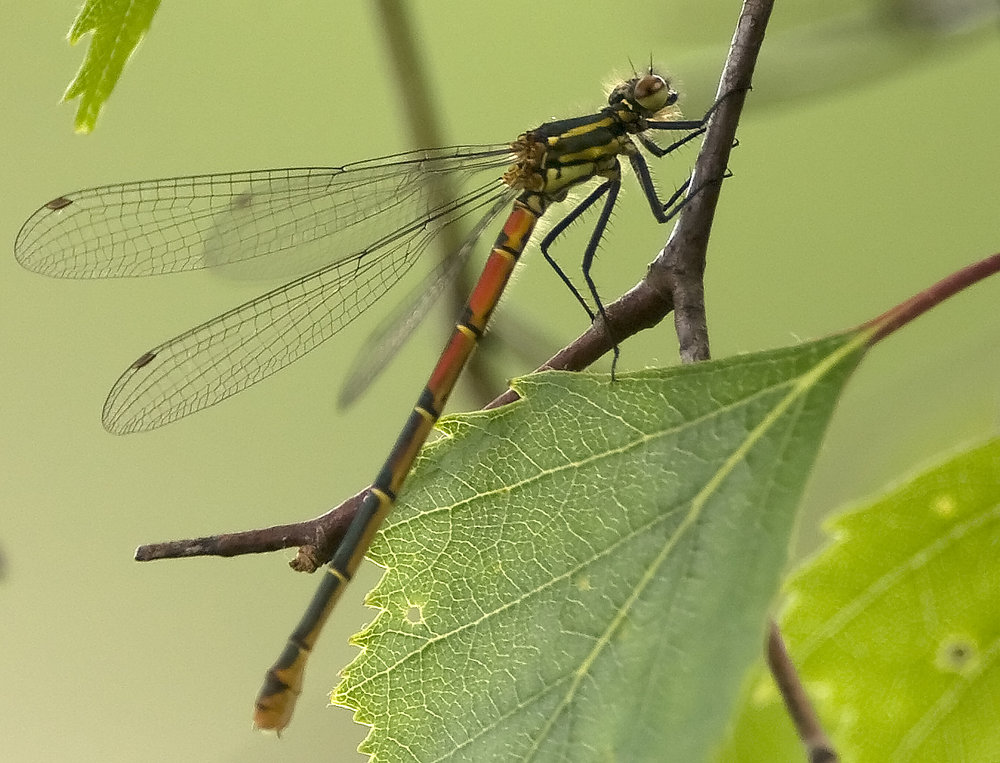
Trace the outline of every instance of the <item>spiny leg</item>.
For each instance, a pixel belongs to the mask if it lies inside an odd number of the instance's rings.
[[[610,342],[611,342],[613,355],[611,369],[611,376],[614,381],[616,368],[620,353],[620,349],[596,286],[591,274],[591,268],[595,258],[597,250],[615,204],[621,186],[620,172],[616,172],[614,176],[601,185],[606,186],[607,196],[596,224],[593,230],[583,257],[582,272],[598,312],[602,320]],[[621,169],[616,166],[616,170]]]
[[[596,188],[575,207],[556,223],[539,244],[543,256],[587,313],[592,322],[597,316],[564,271],[549,253],[549,248],[562,233],[608,191],[610,181],[605,181]]]

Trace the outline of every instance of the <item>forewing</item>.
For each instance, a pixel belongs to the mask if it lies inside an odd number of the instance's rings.
[[[428,215],[435,205],[428,189],[437,177],[464,179],[483,170],[495,171],[509,163],[509,145],[455,147],[410,152],[335,168],[277,169],[172,178],[111,185],[67,194],[44,205],[28,219],[17,236],[14,255],[28,269],[51,276],[70,278],[104,278],[146,276],[251,261],[261,263],[254,275],[302,273],[354,256],[375,240],[404,223]]]

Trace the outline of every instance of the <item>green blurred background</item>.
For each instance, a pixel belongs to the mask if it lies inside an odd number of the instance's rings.
[[[130,559],[136,544],[298,520],[318,514],[369,483],[443,342],[443,320],[432,321],[362,401],[346,413],[335,409],[336,389],[366,332],[353,330],[276,377],[220,406],[150,434],[115,439],[100,426],[101,401],[121,370],[144,350],[260,291],[201,273],[141,281],[57,282],[20,270],[9,251],[20,225],[40,203],[68,190],[131,179],[272,166],[338,164],[413,147],[398,105],[379,17],[369,3],[205,3],[165,2],[92,136],[72,134],[73,106],[57,102],[85,52],[62,41],[76,10],[74,3],[2,3],[3,174],[0,231],[9,253],[0,259],[2,419],[0,633],[0,739],[10,760],[301,760],[317,756],[351,761],[365,732],[344,709],[327,708],[325,694],[356,650],[346,642],[373,614],[361,601],[379,572],[370,564],[344,598],[314,657],[294,723],[280,741],[250,731],[250,706],[261,679],[316,585],[284,567],[293,552],[233,560],[205,559],[139,565]],[[995,86],[1000,50],[996,23],[948,40],[874,23],[869,3],[830,3],[778,3],[725,187],[709,254],[708,295],[713,351],[717,357],[796,342],[863,322],[955,269],[1000,248],[1000,105]],[[604,80],[653,54],[680,78],[690,115],[708,106],[738,11],[738,2],[636,3],[610,17],[608,5],[570,2],[479,4],[412,3],[418,47],[423,51],[449,142],[499,142],[550,118],[599,106]],[[840,504],[862,497],[934,454],[995,432],[1000,419],[998,287],[995,278],[940,308],[877,348],[852,382],[824,447],[807,496],[797,554],[816,547],[821,517]],[[609,299],[636,281],[665,238],[634,189],[625,196],[596,269]],[[584,316],[532,254],[500,312],[542,324],[555,349],[584,329]],[[670,322],[624,346],[623,367],[676,363],[676,346]],[[680,184],[694,156],[662,162],[662,187]],[[459,393],[451,410],[471,404]],[[529,369],[503,366],[506,376]]]

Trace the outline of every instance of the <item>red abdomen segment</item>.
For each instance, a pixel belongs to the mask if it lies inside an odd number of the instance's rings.
[[[268,672],[255,704],[254,723],[259,728],[280,731],[288,725],[301,687],[304,669],[313,645],[344,588],[353,576],[373,538],[392,506],[419,452],[430,433],[486,325],[545,206],[545,201],[540,196],[530,195],[517,200],[496,241],[482,273],[451,336],[388,458],[365,497],[327,569],[327,573],[302,619],[289,639],[283,652]]]

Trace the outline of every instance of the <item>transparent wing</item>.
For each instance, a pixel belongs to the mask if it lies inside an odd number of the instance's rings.
[[[497,204],[482,217],[456,252],[441,263],[416,285],[395,311],[372,332],[352,364],[338,396],[338,405],[343,408],[351,405],[391,361],[434,306],[438,304],[444,291],[456,278],[468,261],[477,241],[485,230],[512,199],[512,192],[509,198],[501,198]]]
[[[275,273],[306,272],[351,256],[390,230],[431,213],[429,186],[441,175],[460,185],[477,172],[501,168],[510,163],[509,145],[486,145],[415,151],[334,168],[277,169],[150,180],[94,188],[62,196],[41,207],[22,226],[15,243],[15,257],[26,268],[49,276],[69,278],[106,278],[147,276],[270,258]]]
[[[314,269],[309,273],[217,317],[146,352],[120,376],[104,405],[104,424],[111,432],[124,433],[154,428],[215,403],[274,373],[337,333],[398,282],[442,229],[470,215],[494,217],[514,193],[499,180],[498,170],[510,162],[508,146],[475,146],[413,152],[339,168],[276,170],[181,178],[109,186],[60,197],[39,210],[24,225],[14,246],[18,260],[28,268],[53,276],[88,278],[149,275],[218,266],[276,255],[281,269]],[[436,176],[458,191],[458,197],[444,202],[435,188]]]

